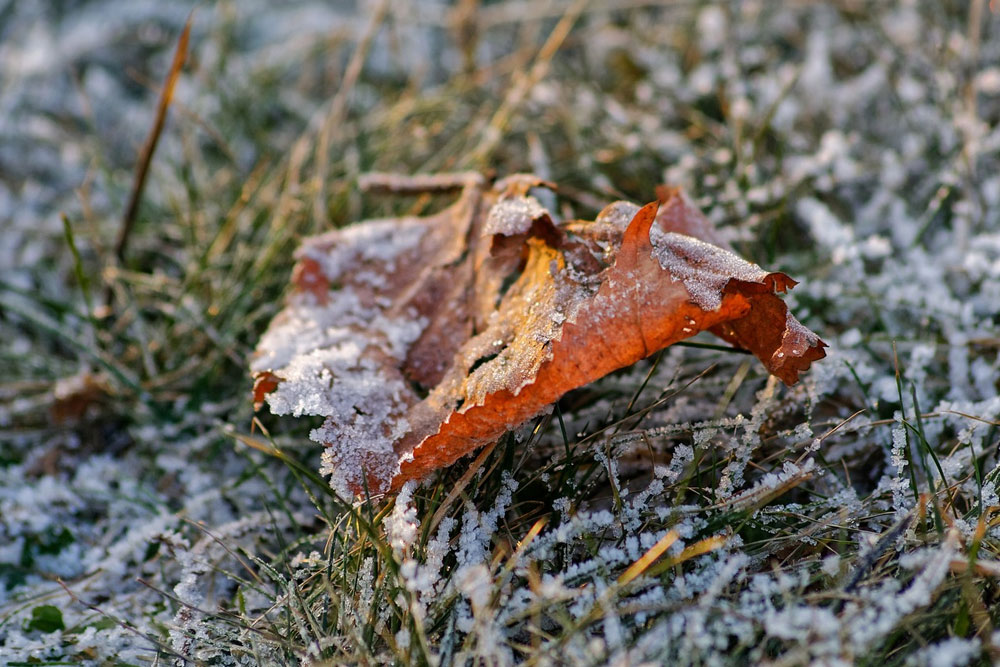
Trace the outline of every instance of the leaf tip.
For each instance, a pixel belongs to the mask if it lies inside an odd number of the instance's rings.
[[[651,227],[655,221],[660,205],[660,201],[653,201],[642,207],[633,217],[625,231],[622,242],[622,247],[634,247],[651,244],[649,235]]]

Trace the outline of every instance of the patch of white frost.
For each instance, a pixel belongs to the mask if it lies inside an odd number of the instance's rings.
[[[785,330],[782,337],[782,343],[775,355],[779,358],[786,357],[799,357],[810,347],[817,345],[819,341],[819,337],[801,323],[788,311],[786,315]]]
[[[354,290],[331,289],[322,302],[309,292],[292,295],[289,304],[261,339],[250,369],[255,372],[272,371],[282,380],[266,400],[273,414],[326,416],[324,424],[311,432],[310,438],[327,446],[320,472],[331,477],[331,485],[345,497],[353,497],[355,491],[373,478],[387,483],[398,471],[400,461],[391,446],[410,429],[405,414],[412,391],[386,360],[401,361],[426,325],[426,319],[407,314],[397,317],[386,316],[383,302],[365,305]],[[372,221],[307,240],[298,255],[318,262],[327,280],[334,284],[349,274],[355,281],[360,276],[376,289],[382,285],[378,277],[392,271],[402,255],[418,246],[426,228],[418,219]]]
[[[639,206],[631,202],[625,201],[617,201],[608,205],[601,211],[596,219],[596,222],[609,224],[624,231],[639,210]]]
[[[681,280],[695,303],[705,311],[717,310],[721,306],[722,290],[731,279],[760,283],[769,274],[757,265],[746,261],[729,251],[689,236],[672,232],[664,232],[654,225],[650,232],[650,239],[653,246],[653,255],[659,262],[661,267],[669,272],[674,280]]]
[[[344,290],[330,293],[327,303],[320,305],[311,294],[302,294],[294,296],[290,306],[262,337],[251,365],[251,372],[276,371],[285,367],[297,356],[310,351],[360,341],[359,328],[367,329],[371,335],[384,343],[384,351],[400,360],[404,358],[410,345],[419,337],[426,325],[426,319],[417,317],[388,318],[377,308],[363,307],[354,291]]]
[[[317,319],[311,319],[303,312],[326,318],[319,307],[296,311],[283,326],[269,333],[270,338],[295,347],[278,349],[282,353],[267,355],[258,360],[256,367],[263,369],[266,362],[291,357],[287,363],[275,369],[283,380],[266,399],[273,414],[312,415],[327,417],[323,426],[311,432],[310,438],[328,446],[323,458],[325,474],[333,475],[335,489],[349,497],[348,487],[360,487],[364,468],[378,479],[387,481],[395,474],[399,464],[392,447],[394,442],[408,431],[409,425],[404,417],[409,389],[400,376],[392,376],[372,356],[366,356],[366,347],[379,339],[367,340],[349,327],[322,327]],[[372,321],[374,331],[383,333],[384,350],[399,358],[421,331],[420,323],[406,321],[400,326],[378,314]],[[320,348],[307,351],[301,349],[306,344],[296,338],[300,335]]]
[[[307,239],[296,254],[296,258],[311,258],[319,263],[325,276],[332,282],[336,282],[346,271],[354,269],[359,261],[379,263],[382,272],[389,273],[395,270],[398,257],[417,247],[426,232],[426,224],[419,218],[391,218],[371,220]]]
[[[501,199],[490,209],[484,226],[483,235],[486,236],[498,234],[509,236],[526,233],[529,231],[534,221],[548,215],[547,211],[534,196],[518,196]]]
[[[417,508],[412,502],[413,492],[416,486],[415,482],[411,481],[403,485],[395,499],[393,511],[383,520],[389,542],[395,552],[400,556],[404,554],[416,540],[421,522],[417,516]]]

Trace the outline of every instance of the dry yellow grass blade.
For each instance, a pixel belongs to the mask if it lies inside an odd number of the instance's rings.
[[[676,542],[679,536],[674,530],[671,530],[648,550],[647,552],[628,568],[618,579],[618,584],[622,586],[626,585],[639,576]]]
[[[677,556],[648,569],[647,574],[651,576],[655,576],[660,574],[666,570],[698,556],[703,555],[721,547],[725,544],[726,538],[720,535],[707,538],[688,546]]]
[[[481,468],[489,456],[497,446],[497,441],[482,450],[460,479],[442,502],[433,516],[431,522],[429,530],[432,534],[436,529],[441,520],[445,517],[450,506],[466,487],[473,477]]]

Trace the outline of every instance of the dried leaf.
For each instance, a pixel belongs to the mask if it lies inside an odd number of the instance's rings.
[[[491,185],[477,175],[462,175],[447,182],[464,186],[455,204],[434,215],[373,220],[306,240],[298,252],[293,293],[260,342],[252,364],[255,402],[265,398],[274,414],[323,415],[326,421],[310,437],[326,445],[322,470],[341,493],[383,492],[449,464],[540,413],[563,394],[706,329],[754,353],[770,371],[788,384],[824,354],[825,343],[797,322],[777,295],[796,284],[785,274],[767,272],[728,251],[706,218],[675,188],[660,191],[661,204],[612,203],[593,221],[556,222],[528,190],[545,184],[530,175],[515,175]],[[407,181],[395,176],[374,182],[389,190],[406,190]]]
[[[87,371],[83,371],[75,375],[62,378],[55,383],[52,390],[52,401],[49,408],[49,413],[53,422],[59,424],[76,421],[84,417],[90,408],[108,397],[110,390],[108,380],[104,375]]]

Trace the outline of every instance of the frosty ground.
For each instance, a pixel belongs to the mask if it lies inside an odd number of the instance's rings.
[[[1000,660],[998,478],[1000,241],[1000,40],[986,3],[657,3],[629,2],[444,4],[408,2],[201,3],[195,15],[190,55],[123,263],[112,250],[159,86],[191,4],[97,0],[50,4],[0,2],[0,361],[0,661],[9,664],[509,664],[987,664]],[[247,371],[250,351],[280,304],[300,238],[371,216],[438,208],[444,200],[363,198],[355,185],[364,171],[431,172],[467,169],[536,173],[561,185],[552,206],[564,217],[589,217],[610,200],[649,201],[660,182],[684,186],[744,256],[802,281],[787,298],[802,321],[830,344],[829,355],[789,390],[746,356],[710,347],[678,347],[565,397],[551,414],[399,496],[356,506],[335,497],[318,473],[321,452],[308,441],[309,424],[263,415],[253,430]]]

